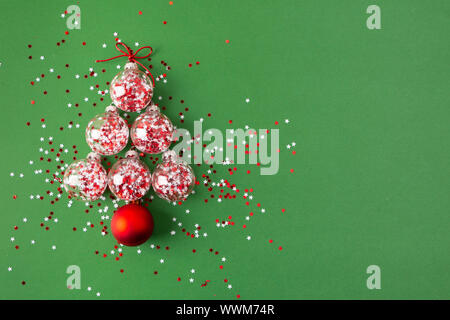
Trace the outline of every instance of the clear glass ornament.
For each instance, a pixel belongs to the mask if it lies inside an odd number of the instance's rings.
[[[90,201],[96,201],[104,192],[107,185],[107,175],[105,170],[101,164],[101,156],[93,152],[88,154],[87,158],[75,161],[65,170],[63,181],[64,187],[71,198],[73,198]]]
[[[169,118],[160,112],[158,107],[152,103],[143,114],[138,117],[133,124],[130,131],[130,135],[134,145],[140,151],[151,154],[158,154],[167,150],[172,142],[174,128]]]
[[[162,163],[158,164],[153,173],[152,180],[152,186],[157,195],[161,198],[171,202],[183,200],[187,198],[192,191],[194,187],[196,179],[192,168],[183,160],[178,157],[174,151],[170,150],[164,153],[162,157]]]
[[[94,117],[87,125],[85,134],[87,143],[93,151],[102,155],[115,155],[127,146],[129,134],[129,129],[125,120],[121,118],[117,110],[114,106],[108,106],[105,113],[100,114]]]
[[[108,185],[112,193],[118,198],[122,200],[133,201],[142,198],[150,188],[151,184],[151,174],[149,169],[145,163],[140,160],[137,151],[131,150],[125,154],[125,158],[118,160],[111,168],[108,175]]]
[[[110,96],[115,105],[120,109],[127,112],[136,112],[145,108],[151,101],[153,94],[153,84],[151,79],[144,72],[139,69],[137,64],[133,62],[128,62],[124,67],[124,69],[115,76],[112,81],[110,87]]]

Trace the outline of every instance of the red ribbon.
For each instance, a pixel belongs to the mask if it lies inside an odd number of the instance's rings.
[[[133,54],[133,50],[129,48],[126,44],[119,42],[117,42],[115,46],[117,50],[123,53],[124,54],[120,55],[108,59],[102,60],[96,60],[96,62],[104,62],[112,60],[117,58],[124,57],[128,57],[128,61],[137,63],[143,67],[148,73],[151,77],[153,83],[153,87],[155,87],[155,82],[153,76],[149,70],[141,63],[136,59],[142,59],[146,58],[152,54],[152,47],[148,46],[144,46],[140,48],[135,52]],[[146,48],[150,49],[150,51],[147,55],[143,56],[135,56],[143,49],[148,49]],[[119,46],[119,45],[123,46],[126,50],[127,52],[123,51]]]

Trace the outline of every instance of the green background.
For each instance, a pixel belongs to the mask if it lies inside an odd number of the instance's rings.
[[[0,299],[237,299],[339,299],[448,299],[450,291],[449,148],[449,30],[450,2],[446,1],[348,1],[209,1],[123,1],[0,1],[0,88],[2,119],[1,197],[3,206],[0,227]],[[226,166],[215,165],[211,181],[227,179],[238,187],[235,199],[216,201],[220,188],[215,187],[212,194],[201,183],[188,201],[177,207],[155,198],[148,206],[156,222],[154,236],[139,249],[124,247],[119,262],[110,253],[116,243],[111,235],[101,236],[101,215],[94,206],[86,215],[84,202],[76,202],[68,209],[66,193],[53,205],[58,185],[44,182],[56,171],[55,154],[41,156],[40,147],[49,150],[48,137],[70,151],[60,158],[70,164],[75,144],[81,159],[89,150],[84,140],[85,124],[111,102],[107,94],[102,102],[93,85],[105,90],[125,58],[95,65],[94,60],[116,56],[114,32],[127,44],[151,45],[154,49],[151,62],[153,75],[167,74],[167,83],[158,82],[155,92],[175,125],[192,130],[194,120],[204,118],[203,128],[275,128],[280,130],[280,169],[276,175],[261,176],[256,165],[237,165],[235,174],[230,175]],[[71,3],[81,8],[81,30],[68,30],[62,14]],[[81,290],[66,289],[66,267],[77,264],[81,269]],[[380,6],[382,30],[368,30],[366,8],[374,3]],[[381,290],[368,290],[366,269],[370,264],[381,267]],[[171,218],[176,217],[190,233],[198,223],[209,236],[192,239],[183,234]],[[216,228],[216,219],[225,220],[231,215],[235,226]],[[196,175],[202,183],[209,166],[195,166]],[[245,187],[254,190],[248,207],[243,196]],[[85,79],[91,66],[99,75]],[[81,231],[88,221],[95,225],[86,232]],[[44,195],[44,200],[30,200],[30,195]],[[109,206],[112,215],[111,199],[99,202]],[[150,244],[161,245],[161,249],[151,249]],[[162,59],[172,68],[166,71]],[[42,128],[40,119],[44,117],[46,128]],[[51,221],[43,220],[54,211]],[[244,218],[254,212],[249,222]],[[184,124],[178,113],[184,113]]]

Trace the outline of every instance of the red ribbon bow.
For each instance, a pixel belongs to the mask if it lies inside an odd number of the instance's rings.
[[[135,52],[133,54],[133,50],[129,48],[126,44],[119,42],[117,42],[115,46],[117,50],[123,53],[124,54],[120,55],[108,59],[102,60],[96,60],[96,62],[104,62],[112,60],[117,58],[124,57],[128,57],[128,61],[137,63],[143,67],[148,73],[151,77],[153,83],[153,87],[155,87],[155,82],[153,76],[149,70],[141,63],[136,59],[142,59],[146,58],[152,54],[152,47],[148,46],[144,46],[140,48]],[[150,49],[150,51],[147,55],[143,56],[135,56],[143,49],[148,49],[146,48]],[[126,50],[127,52],[123,51],[119,46],[119,45],[123,46]]]

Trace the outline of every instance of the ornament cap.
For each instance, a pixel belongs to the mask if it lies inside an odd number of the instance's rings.
[[[162,161],[165,162],[175,162],[179,159],[175,151],[171,150],[168,150],[164,152],[162,156]]]
[[[138,70],[138,65],[134,62],[127,62],[124,67],[124,70]]]
[[[94,152],[90,152],[87,156],[87,159],[90,160],[95,161],[100,163],[101,161],[101,157],[98,153]]]
[[[105,110],[107,112],[117,112],[117,108],[113,105],[110,105],[106,107]]]
[[[160,109],[152,100],[146,110],[146,112],[157,111],[155,112],[160,112]]]
[[[125,158],[138,158],[139,156],[138,152],[134,150],[128,150],[125,154]]]

